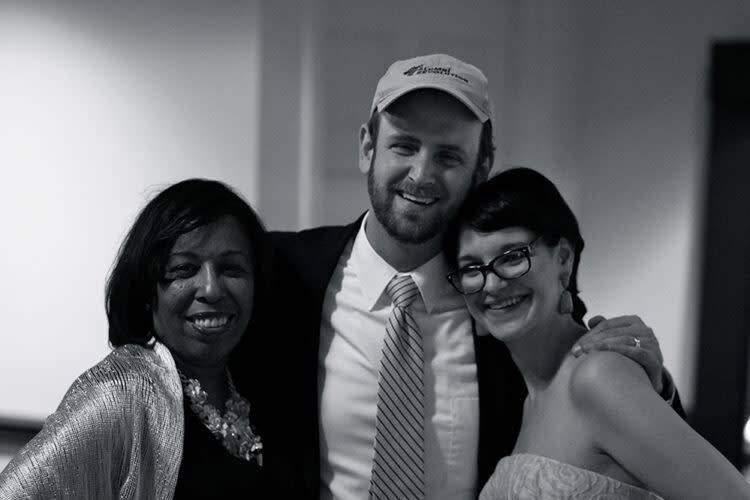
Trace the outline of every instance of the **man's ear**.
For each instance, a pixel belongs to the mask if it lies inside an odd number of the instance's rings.
[[[363,174],[367,174],[371,166],[375,145],[373,141],[369,130],[366,123],[360,127],[359,136],[359,152],[358,157],[359,169]]]
[[[487,180],[491,169],[489,162],[489,158],[485,158],[482,162],[477,164],[473,179],[474,189]]]

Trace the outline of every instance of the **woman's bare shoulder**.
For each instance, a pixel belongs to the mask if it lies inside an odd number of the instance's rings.
[[[641,366],[634,361],[620,354],[606,351],[594,351],[575,359],[570,371],[569,386],[572,401],[581,409],[594,409],[611,408],[612,400],[621,401],[630,398],[643,391],[653,392],[648,376]]]

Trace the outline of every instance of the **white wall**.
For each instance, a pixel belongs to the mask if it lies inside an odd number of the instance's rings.
[[[506,153],[496,164],[496,170],[517,166],[531,167],[544,173],[556,184],[575,213],[580,213],[580,167],[577,160],[578,150],[575,143],[578,134],[579,110],[584,103],[577,99],[576,88],[580,71],[578,64],[580,49],[574,36],[578,29],[577,11],[564,2],[518,0],[509,2],[511,6],[508,27],[509,58],[504,73],[507,91],[502,95],[501,111],[505,133],[496,136],[498,144]]]
[[[608,315],[638,312],[655,331],[661,343],[666,365],[674,376],[687,407],[693,402],[700,282],[700,257],[709,120],[707,100],[711,41],[718,38],[750,36],[750,4],[744,0],[696,1],[662,1],[596,2],[580,0],[577,5],[580,25],[576,33],[580,57],[576,100],[580,106],[577,146],[580,169],[580,219],[588,247],[583,261],[581,283],[591,311]]]
[[[0,211],[2,280],[0,310],[5,319],[0,344],[0,416],[42,418],[52,411],[73,379],[108,352],[103,292],[105,278],[123,236],[137,212],[154,192],[168,183],[194,176],[218,178],[238,188],[252,203],[258,199],[258,51],[255,2],[225,3],[222,8],[200,2],[180,2],[170,7],[156,2],[3,2],[0,6]]]

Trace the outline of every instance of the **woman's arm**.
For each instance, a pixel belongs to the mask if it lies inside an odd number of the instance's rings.
[[[589,424],[597,444],[623,467],[654,491],[668,499],[699,499],[714,498],[731,499],[750,498],[750,487],[733,465],[677,415],[653,389],[648,376],[637,363],[621,355],[607,352],[597,352],[588,354],[575,369],[571,378],[571,394],[575,407]]]
[[[121,424],[127,421],[122,395],[110,383],[90,384],[79,378],[68,392],[55,413],[49,416],[43,428],[11,461],[0,475],[0,498],[6,499],[27,498],[118,498],[121,470],[126,469],[131,438],[130,433],[124,431]]]

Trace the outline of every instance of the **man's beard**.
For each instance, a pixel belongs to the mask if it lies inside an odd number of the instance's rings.
[[[400,217],[394,213],[393,206],[395,191],[391,186],[376,186],[374,176],[374,169],[372,163],[367,176],[368,193],[375,216],[390,236],[400,243],[407,244],[416,244],[423,243],[441,234],[446,229],[446,225],[451,223],[456,215],[457,209],[449,214],[436,214],[432,217],[406,220],[406,217]]]

